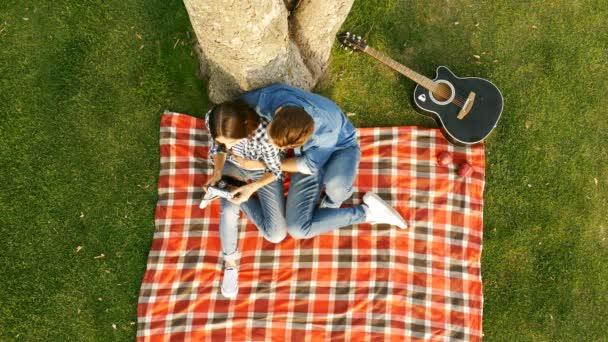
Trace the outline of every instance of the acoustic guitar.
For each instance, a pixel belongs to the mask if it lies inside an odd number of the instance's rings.
[[[427,115],[433,118],[440,127],[445,137],[455,145],[472,145],[483,141],[495,128],[500,118],[503,108],[503,97],[498,88],[492,83],[484,79],[473,77],[462,78],[458,77],[445,66],[439,66],[436,71],[436,76],[432,80],[391,59],[369,46],[360,36],[355,36],[348,32],[337,37],[343,46],[354,51],[362,51],[402,74],[417,83],[414,92],[414,103]]]

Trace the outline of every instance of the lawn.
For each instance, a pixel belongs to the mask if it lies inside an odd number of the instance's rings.
[[[156,184],[159,169],[158,130],[161,112],[165,109],[201,116],[209,105],[205,83],[196,77],[197,61],[190,44],[192,35],[188,17],[181,1],[85,1],[3,0],[0,4],[0,234],[0,341],[95,341],[134,340],[138,291],[153,233]],[[423,74],[432,76],[437,65],[448,65],[457,75],[487,77],[500,87],[505,98],[505,109],[499,126],[486,142],[487,173],[482,271],[484,282],[484,331],[486,340],[511,341],[600,340],[608,337],[608,239],[608,157],[606,116],[608,85],[608,7],[604,1],[437,1],[357,0],[343,29],[366,36],[371,45]],[[317,89],[340,104],[357,126],[434,125],[432,121],[416,113],[409,102],[415,84],[362,54],[348,54],[336,46],[328,73]]]

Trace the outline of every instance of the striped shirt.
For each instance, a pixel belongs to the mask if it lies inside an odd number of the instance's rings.
[[[267,134],[266,128],[270,121],[260,116],[260,124],[250,137],[242,139],[234,145],[231,149],[227,151],[228,155],[228,159],[238,165],[235,161],[230,158],[231,154],[251,160],[259,160],[264,162],[266,166],[265,171],[273,174],[277,179],[282,180],[284,176],[281,167],[281,159],[284,158],[284,152],[280,149],[270,144]],[[212,163],[214,157],[220,150],[220,146],[212,138],[208,156]],[[209,131],[209,120],[210,110],[205,117],[205,123]]]

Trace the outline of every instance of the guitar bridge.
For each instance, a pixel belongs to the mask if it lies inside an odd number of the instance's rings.
[[[469,113],[474,103],[476,94],[474,92],[470,92],[462,108],[458,114],[457,118],[461,120]]]

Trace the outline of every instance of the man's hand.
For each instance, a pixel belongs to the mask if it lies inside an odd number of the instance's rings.
[[[256,187],[251,185],[252,184],[248,184],[236,189],[230,192],[235,196],[233,199],[227,199],[231,202],[235,204],[240,204],[246,202],[257,189]]]
[[[207,181],[203,188],[205,191],[206,192],[209,186],[213,186],[220,180],[222,176],[221,173],[214,172],[212,175]]]
[[[246,159],[242,157],[233,155],[231,158],[232,159],[238,163],[241,168],[249,170],[256,169],[261,169],[265,168],[265,164],[261,161],[257,160],[252,160]]]

